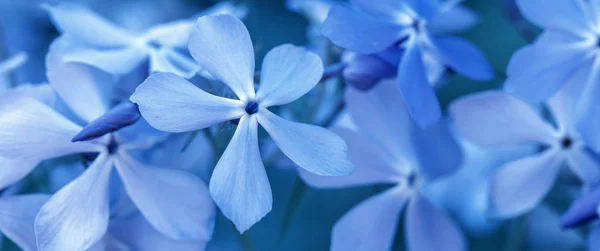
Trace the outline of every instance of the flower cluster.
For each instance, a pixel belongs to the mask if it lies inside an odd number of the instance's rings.
[[[16,43],[0,31],[0,249],[36,251],[131,250],[407,250],[411,251],[466,250],[572,250],[586,248],[600,250],[600,168],[600,0],[505,0],[503,21],[525,39],[537,39],[515,50],[507,65],[499,62],[475,36],[463,34],[489,22],[487,15],[468,7],[485,6],[459,0],[287,0],[284,7],[269,1],[223,1],[210,6],[172,1],[122,1],[128,12],[89,3],[45,3],[29,6],[0,1],[5,10],[37,12],[24,18],[31,23],[48,23],[49,34],[29,33],[19,23],[0,19],[0,26],[24,39]],[[302,15],[304,45],[264,40],[264,30],[280,25],[278,17]],[[43,49],[32,50],[25,40],[38,42]],[[295,32],[284,24],[284,41]],[[478,36],[490,36],[497,31],[486,30]],[[471,82],[478,91],[460,85]],[[263,15],[268,8],[276,14]]]

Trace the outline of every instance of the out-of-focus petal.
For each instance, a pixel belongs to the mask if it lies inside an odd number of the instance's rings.
[[[515,0],[518,6],[520,11],[528,20],[541,27],[549,29],[557,29],[566,32],[585,32],[589,30],[591,22],[587,20],[584,7],[588,3],[569,0],[555,0],[552,5],[547,5],[547,2],[543,0]]]
[[[243,101],[253,99],[255,95],[253,79],[254,79],[255,62],[253,45],[248,31],[243,23],[238,19],[230,15],[219,15],[215,16],[205,16],[198,19],[197,23],[197,27],[192,33],[190,38],[189,49],[191,54],[197,62],[213,76],[230,87],[235,94]]]
[[[173,73],[180,76],[188,79],[196,75],[201,68],[197,63],[190,58],[180,54],[180,53],[169,48],[164,47],[158,50],[154,50],[150,52],[150,72],[162,72]]]
[[[8,90],[0,94],[2,96],[6,95],[9,96],[28,96],[33,98],[51,107],[55,105],[57,97],[52,87],[48,84],[44,83],[45,84],[39,84],[35,85],[29,84],[24,84]]]
[[[428,81],[422,57],[421,49],[418,44],[414,44],[408,47],[398,69],[398,82],[404,99],[409,112],[418,125],[422,127],[426,127],[438,121],[441,117],[441,109],[434,90]]]
[[[233,221],[237,229],[240,233],[244,232],[266,215],[272,209],[272,194],[268,178],[263,165],[258,146],[258,123],[255,116],[245,116],[241,118],[235,133],[229,144],[217,164],[213,172],[210,182],[210,192],[214,200],[226,217]]]
[[[351,0],[350,2],[354,5],[358,6],[362,10],[375,17],[382,18],[402,24],[408,25],[412,22],[412,18],[417,15],[416,10],[412,8],[414,2],[410,1],[381,0],[374,4],[369,0]]]
[[[109,220],[109,196],[108,189],[110,174],[112,170],[112,162],[106,154],[100,154],[82,175],[68,184],[52,196],[40,210],[35,221],[35,231],[39,250],[85,250],[91,247],[105,235]]]
[[[360,251],[383,250],[390,250],[393,244],[399,220],[400,213],[408,200],[410,193],[402,187],[394,187],[380,194],[374,196],[360,203],[345,214],[335,225],[332,231],[331,248],[332,251],[338,251],[353,250]]]
[[[141,46],[129,46],[131,47],[126,47],[103,49],[96,49],[75,47],[69,48],[65,51],[63,58],[66,62],[75,62],[82,63],[94,66],[106,72],[117,75],[121,75],[129,73],[139,66],[142,62],[148,58],[148,53],[149,49]]]
[[[3,198],[0,199],[0,229],[4,235],[5,235],[20,247],[23,251],[37,251],[36,239],[34,229],[34,224],[37,213],[50,196],[43,194],[29,194]]]
[[[518,216],[529,211],[539,204],[552,187],[557,176],[564,158],[557,154],[556,150],[552,149],[539,154],[514,161],[502,167],[491,177],[490,190],[490,200],[488,206],[488,214],[493,217],[502,218],[510,218]]]
[[[269,134],[275,143],[285,155],[289,157],[294,163],[312,173],[325,176],[341,176],[350,174],[354,169],[354,165],[347,159],[347,146],[343,139],[327,129],[318,126],[293,122],[283,119],[264,108],[261,108],[257,117],[260,124]]]
[[[495,91],[489,91],[466,96],[452,103],[449,109],[454,119],[456,126],[461,133],[474,142],[479,145],[488,146],[515,146],[525,144],[532,144],[545,143],[550,144],[554,143],[555,139],[551,125],[547,123],[526,103],[506,93]]]
[[[385,50],[401,39],[403,35],[407,35],[402,26],[390,22],[378,20],[373,17],[363,13],[358,12],[347,7],[341,6],[334,6],[330,11],[323,25],[322,31],[324,36],[328,37],[334,43],[349,50],[365,54],[369,54]]]
[[[479,17],[476,13],[469,9],[463,6],[457,5],[446,10],[440,11],[433,19],[428,22],[429,31],[435,34],[440,34],[462,32],[470,29],[476,26],[480,22]]]
[[[490,80],[494,77],[494,71],[482,52],[472,43],[465,39],[458,37],[448,37],[432,37],[431,39],[442,61],[447,64],[455,71],[465,76],[475,80],[485,81]]]
[[[183,47],[187,46],[189,39],[191,33],[195,25],[195,21],[191,20],[180,20],[176,21],[165,23],[154,26],[147,31],[143,36],[146,40],[153,42],[166,46],[177,47]]]
[[[405,224],[404,228],[406,236],[408,250],[431,251],[443,250],[454,251],[461,251],[466,250],[466,246],[463,235],[459,228],[444,212],[437,208],[424,196],[417,192],[412,197],[408,205],[405,220]]]
[[[569,149],[567,157],[567,162],[572,171],[585,183],[588,185],[600,184],[600,159],[598,155],[591,150],[585,147],[579,147],[575,149]]]
[[[598,98],[600,94],[600,58],[596,58],[593,65],[591,74],[586,84],[587,86],[582,95],[576,110],[576,127],[582,138],[590,148],[600,153],[600,117],[600,109],[597,108],[600,106],[600,99]]]
[[[115,162],[116,168],[119,173],[125,188],[130,197],[150,224],[159,231],[173,239],[182,240],[192,240],[209,241],[212,236],[215,218],[215,207],[208,192],[208,188],[200,178],[180,170],[148,166],[138,162],[122,151]]]
[[[265,57],[262,65],[260,86],[257,92],[257,99],[262,107],[266,107],[274,105],[280,105],[289,103],[297,99],[305,94],[318,84],[323,74],[323,65],[321,60],[318,55],[307,50],[301,47],[297,47],[290,44],[284,44],[269,51]]]
[[[421,174],[429,180],[433,180],[449,176],[455,173],[461,167],[463,158],[462,152],[460,147],[453,136],[446,121],[439,121],[441,122],[424,129],[416,128],[412,130],[411,136],[412,144],[418,160],[418,168]]]
[[[171,73],[156,73],[147,78],[136,90],[129,100],[138,104],[141,113],[150,125],[160,130],[172,132],[182,132],[202,129],[212,125],[233,119],[239,118],[245,113],[243,103],[239,101],[220,97],[210,94],[195,86],[186,80]]]
[[[28,159],[11,159],[4,157],[0,156],[0,189],[3,189],[10,185],[14,184],[22,179],[26,176],[36,167],[40,160]]]
[[[58,29],[64,33],[68,34],[80,42],[93,46],[106,47],[125,46],[135,39],[133,35],[86,8],[82,6],[74,4],[63,3],[55,6],[44,4],[43,7],[47,10]]]
[[[598,218],[598,207],[600,204],[600,190],[596,187],[576,200],[571,204],[567,210],[561,217],[560,222],[560,226],[563,228],[572,228],[577,227],[590,222]]]
[[[72,143],[71,140],[82,128],[65,118],[49,107],[29,97],[17,96],[5,97],[0,101],[0,155],[10,158],[34,160],[42,160],[66,155],[74,153],[87,152],[94,152],[101,151],[104,147],[88,142],[82,142]]]
[[[341,188],[355,186],[378,184],[384,183],[395,184],[402,180],[405,174],[400,171],[397,167],[398,163],[383,151],[379,145],[368,138],[356,132],[342,128],[336,128],[332,130],[343,139],[348,144],[348,157],[356,169],[350,175],[333,177],[316,175],[301,168],[298,169],[300,175],[305,182],[314,187],[321,188]]]
[[[342,60],[347,64],[343,71],[343,76],[346,83],[353,87],[362,91],[366,91],[372,88],[383,79],[394,77],[398,69],[393,65],[388,63],[384,60],[375,55],[366,55],[349,52],[345,52]]]

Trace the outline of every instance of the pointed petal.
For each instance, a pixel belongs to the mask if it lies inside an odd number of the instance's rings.
[[[581,181],[588,185],[598,184],[600,181],[600,159],[598,155],[589,149],[584,147],[579,148],[570,150],[567,156],[567,162],[572,171],[579,177]]]
[[[22,179],[30,173],[37,165],[40,161],[30,159],[26,160],[18,159],[11,159],[0,156],[0,189],[3,189],[10,185],[14,184]]]
[[[407,208],[405,220],[405,231],[408,250],[431,251],[443,250],[454,251],[461,251],[466,250],[466,246],[462,233],[455,223],[445,213],[435,206],[424,196],[417,192],[411,199]]]
[[[418,160],[418,168],[420,172],[426,179],[430,181],[450,176],[458,171],[462,165],[463,159],[461,148],[453,136],[446,121],[439,121],[441,122],[424,129],[416,128],[412,130],[411,137],[413,144],[414,151]]]
[[[250,99],[254,99],[255,94],[253,81],[255,65],[254,50],[250,36],[244,24],[238,19],[231,15],[201,16],[197,22],[197,28],[191,33],[189,48],[191,54],[197,62],[213,76],[230,87],[235,94],[243,101]]]
[[[47,4],[42,5],[50,15],[53,22],[61,32],[68,34],[77,40],[91,46],[106,47],[124,46],[130,43],[134,39],[133,35],[86,8],[82,6],[74,4],[63,4],[65,3],[54,6]]]
[[[560,220],[560,224],[562,228],[572,228],[581,226],[590,222],[598,218],[597,208],[600,204],[600,188],[596,188],[585,194],[573,202],[569,207],[566,212],[562,215]]]
[[[34,229],[34,223],[36,215],[43,204],[47,201],[50,196],[43,194],[31,194],[2,198],[0,201],[0,231],[19,246],[22,250],[29,251],[37,251],[36,239]]]
[[[71,140],[82,128],[65,118],[49,107],[29,97],[15,96],[3,98],[0,102],[0,155],[10,158],[32,160],[42,160],[82,152],[95,152],[103,150],[102,146],[94,144],[90,142],[82,142],[72,143]]]
[[[283,119],[262,107],[257,117],[259,122],[262,126],[269,134],[275,143],[281,150],[288,157],[299,166],[314,174],[326,176],[341,176],[348,175],[353,172],[354,168],[353,164],[347,159],[347,146],[343,139],[327,129],[317,126],[293,122]]]
[[[459,37],[454,37],[446,36],[444,37],[432,37],[431,39],[442,61],[449,65],[456,72],[474,80],[487,81],[494,78],[494,71],[482,52],[474,44],[467,40]]]
[[[135,123],[140,119],[141,115],[137,105],[132,103],[129,101],[125,101],[117,105],[95,120],[87,124],[72,140],[73,142],[82,141],[86,141],[100,137],[112,132],[114,132],[131,125]]]
[[[109,200],[108,191],[109,179],[112,168],[112,162],[106,154],[100,154],[82,175],[68,184],[51,197],[47,203],[40,209],[35,221],[35,229],[39,250],[85,250],[91,247],[97,242],[104,237],[108,226],[109,216]]]
[[[580,98],[580,100],[576,110],[576,127],[582,138],[590,148],[596,151],[600,151],[600,128],[599,130],[600,122],[600,109],[596,109],[600,106],[600,99],[597,98],[600,93],[600,57],[596,58],[592,68],[593,69],[586,84],[586,88]]]
[[[421,49],[416,44],[407,48],[407,49],[398,69],[398,82],[407,107],[412,117],[420,127],[425,127],[438,121],[441,117],[441,109],[437,97],[433,88],[427,79],[427,75],[422,57]]]
[[[264,59],[261,71],[261,78],[260,87],[257,93],[257,99],[263,107],[268,107],[274,105],[280,105],[289,103],[297,99],[305,94],[318,84],[323,74],[323,65],[319,56],[301,47],[297,47],[290,44],[284,44],[273,49],[268,52]]]
[[[140,65],[148,58],[149,49],[141,46],[129,46],[131,47],[126,47],[102,49],[96,49],[72,47],[65,51],[63,59],[67,62],[74,62],[86,64],[94,66],[108,73],[119,75],[130,73]]]
[[[524,144],[530,144],[545,143],[552,144],[554,141],[553,128],[547,123],[526,103],[506,93],[495,91],[489,91],[466,96],[452,103],[449,109],[454,119],[456,126],[461,133],[474,142],[479,145],[488,146],[516,146]]]
[[[115,82],[114,78],[108,74],[87,65],[72,63],[67,63],[63,61],[64,49],[67,45],[65,40],[57,39],[52,45],[46,59],[47,75],[50,84],[69,107],[73,111],[81,118],[89,122],[103,115],[108,109],[108,103],[107,90],[113,86]]]
[[[157,72],[169,72],[185,78],[191,78],[196,75],[201,68],[197,63],[190,58],[183,55],[169,48],[164,47],[158,50],[154,50],[150,52],[150,70],[152,73]]]
[[[194,28],[196,23],[192,20],[178,20],[170,22],[157,25],[150,28],[143,36],[146,40],[150,41],[155,42],[162,45],[172,47],[184,47],[188,45],[190,34]]]
[[[586,18],[586,15],[583,8],[584,4],[577,1],[567,0],[555,0],[552,5],[546,5],[547,2],[543,0],[515,0],[518,6],[520,11],[528,20],[541,27],[551,29],[557,29],[565,32],[582,31],[588,31],[590,23]]]
[[[206,186],[201,179],[191,174],[176,169],[160,168],[142,164],[130,157],[127,153],[121,152],[115,163],[126,190],[132,200],[150,224],[159,231],[173,239],[182,240],[198,240],[207,241],[211,239],[215,218],[215,208]]]
[[[390,22],[379,20],[371,16],[364,13],[360,13],[347,7],[337,5],[333,7],[330,11],[323,25],[322,31],[323,35],[330,39],[335,44],[349,50],[365,54],[369,54],[385,50],[400,40],[406,33],[405,28],[397,24]]]
[[[202,129],[222,122],[241,117],[245,113],[243,103],[237,100],[227,99],[210,94],[195,86],[191,83],[180,77],[171,73],[156,73],[147,78],[136,90],[129,100],[138,104],[141,113],[150,125],[160,130],[172,132],[182,132]]]
[[[233,137],[217,164],[213,172],[210,182],[210,192],[215,202],[219,207],[224,215],[233,222],[240,233],[244,232],[266,215],[272,209],[272,195],[269,182],[260,154],[258,146],[258,124],[256,120],[256,116],[245,116],[241,118]]]
[[[348,144],[348,158],[355,167],[355,171],[347,176],[337,176],[333,177],[316,175],[298,167],[298,171],[302,179],[310,185],[319,188],[342,188],[355,186],[379,184],[385,183],[390,184],[394,184],[403,179],[404,175],[401,171],[396,168],[396,162],[393,157],[386,154],[382,148],[370,139],[356,132],[342,128],[335,128],[331,130],[341,137]]]
[[[380,194],[374,196],[362,202],[348,211],[335,225],[332,231],[331,248],[332,251],[337,251],[354,250],[359,251],[382,250],[390,250],[393,244],[399,220],[400,213],[408,200],[409,194],[403,187],[394,187]]]
[[[502,167],[492,176],[490,186],[490,198],[488,211],[490,216],[501,218],[510,218],[518,216],[529,211],[539,204],[552,187],[556,178],[558,175],[563,158],[558,155],[556,150],[552,149],[539,154],[514,161]]]

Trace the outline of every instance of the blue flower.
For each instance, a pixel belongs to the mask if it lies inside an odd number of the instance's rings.
[[[36,251],[37,249],[35,232],[34,231],[34,223],[37,212],[48,199],[50,195],[40,194],[30,194],[24,195],[8,196],[4,195],[0,197],[0,226],[0,232],[19,246],[22,250],[29,251]]]
[[[476,80],[491,80],[495,74],[480,50],[467,40],[457,37],[437,35],[438,31],[445,32],[457,28],[461,29],[470,26],[472,22],[468,21],[456,26],[450,25],[458,20],[475,19],[470,17],[461,19],[461,14],[456,15],[451,9],[455,8],[456,1],[441,2],[429,0],[380,0],[376,1],[366,0],[353,0],[354,9],[343,6],[337,6],[333,8],[323,26],[323,33],[337,45],[352,51],[364,54],[371,54],[383,52],[391,47],[396,47],[404,50],[397,71],[398,84],[411,115],[420,126],[428,126],[441,119],[441,111],[440,106],[432,86],[435,82],[435,75],[431,73],[442,66],[446,66],[463,75]],[[447,25],[436,30],[435,27],[437,23]]]
[[[600,112],[597,108],[600,104],[598,97],[600,90],[599,80],[600,76],[600,59],[598,52],[600,42],[600,15],[597,11],[600,7],[597,1],[556,0],[551,6],[546,6],[546,1],[540,0],[518,0],[517,4],[522,13],[528,20],[545,29],[533,44],[525,47],[514,54],[508,66],[507,72],[508,78],[505,84],[505,90],[528,101],[540,102],[550,97],[564,86],[566,82],[578,75],[583,76],[578,79],[585,87],[577,107],[577,126],[584,140],[596,151],[600,150]]]
[[[574,128],[575,97],[568,88],[554,95],[548,102],[547,106],[556,125],[544,119],[524,101],[502,92],[492,91],[470,95],[462,98],[451,104],[450,110],[459,131],[474,143],[485,147],[530,146],[538,146],[542,150],[508,163],[492,175],[490,188],[490,199],[488,207],[489,214],[494,217],[504,218],[515,217],[531,210],[538,205],[550,190],[565,161],[576,176],[586,184],[595,184],[600,181],[600,164],[597,159],[597,154],[590,150]]]
[[[391,250],[402,210],[406,207],[404,229],[406,236],[408,250],[417,251],[452,250],[465,250],[465,245],[461,231],[446,214],[432,203],[425,194],[428,183],[455,173],[460,166],[462,161],[460,149],[452,137],[446,123],[439,123],[426,129],[421,128],[412,120],[402,99],[398,98],[399,92],[393,81],[384,81],[367,93],[348,88],[345,97],[352,120],[358,126],[358,131],[342,128],[334,129],[348,144],[348,156],[357,169],[351,175],[343,177],[322,177],[301,171],[301,176],[309,185],[321,188],[334,188],[378,184],[389,184],[394,186],[362,202],[345,214],[335,225],[332,233],[331,250]]]
[[[150,72],[171,72],[187,78],[193,77],[201,68],[188,56],[178,51],[187,46],[189,35],[194,26],[194,19],[175,21],[154,26],[143,33],[139,34],[126,30],[108,21],[82,6],[71,4],[60,4],[56,6],[45,5],[44,8],[48,11],[57,28],[76,43],[64,54],[64,59],[68,62],[76,62],[90,64],[112,74],[127,74],[149,59]],[[225,3],[216,6],[203,14],[235,11],[229,4]]]
[[[192,175],[175,169],[159,168],[143,164],[132,157],[129,152],[148,146],[146,141],[139,142],[119,133],[109,134],[92,141],[72,143],[71,140],[82,128],[46,105],[30,97],[15,95],[1,100],[0,113],[0,155],[10,158],[40,161],[76,153],[97,154],[95,160],[81,175],[54,194],[40,209],[35,221],[35,229],[38,248],[42,250],[85,250],[91,247],[105,235],[109,224],[109,179],[114,166],[123,184],[126,192],[148,222],[158,231],[173,239],[192,239],[207,242],[211,238],[215,215],[214,204],[210,199],[206,185],[198,178]],[[51,85],[70,109],[84,121],[89,122],[101,116],[108,108],[108,96],[104,89],[111,86],[112,77],[96,69],[82,64],[72,63],[64,63],[61,59],[65,41],[60,39],[53,44],[47,59],[47,74]],[[34,166],[24,170],[16,168],[4,171],[25,176]]]
[[[219,123],[235,119],[240,119],[234,135],[217,164],[210,180],[210,193],[225,216],[233,221],[239,231],[244,232],[271,210],[272,202],[271,188],[261,158],[258,145],[258,123],[264,128],[285,155],[301,167],[315,174],[335,176],[349,174],[354,168],[346,158],[346,146],[343,140],[331,132],[321,127],[287,121],[268,111],[268,107],[290,103],[310,91],[319,81],[323,73],[323,64],[318,56],[302,48],[287,44],[276,47],[267,54],[262,65],[260,88],[255,92],[253,83],[255,63],[253,46],[248,31],[241,21],[230,15],[200,17],[191,36],[189,45],[192,56],[214,77],[227,85],[237,96],[239,100],[224,98],[207,93],[184,79],[169,73],[154,74],[138,87],[130,100],[138,104],[143,117],[154,127],[160,130],[172,132],[182,132],[203,129]]]

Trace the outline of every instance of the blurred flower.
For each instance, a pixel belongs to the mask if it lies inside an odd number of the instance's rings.
[[[331,250],[391,250],[401,211],[406,207],[404,232],[406,236],[408,250],[418,251],[449,250],[465,250],[466,246],[461,231],[447,215],[430,201],[423,191],[430,182],[455,173],[461,164],[462,156],[459,147],[452,137],[446,123],[441,122],[426,129],[421,129],[410,117],[393,81],[384,81],[368,92],[363,92],[353,89],[347,89],[345,98],[350,114],[360,131],[338,128],[334,129],[348,144],[348,154],[356,169],[351,175],[343,177],[320,177],[301,170],[300,175],[309,185],[321,188],[338,188],[377,184],[392,184],[391,188],[366,200],[353,208],[338,221],[333,229]]]
[[[433,124],[441,118],[441,109],[433,88],[434,81],[429,78],[432,69],[437,69],[446,65],[456,72],[475,80],[489,80],[493,78],[494,72],[482,53],[470,42],[460,37],[440,36],[434,33],[461,30],[476,23],[476,19],[460,11],[450,11],[461,1],[452,1],[442,2],[426,0],[418,1],[405,0],[407,1],[381,0],[375,2],[364,0],[353,0],[353,8],[340,5],[332,8],[323,26],[323,33],[336,44],[351,51],[364,54],[371,54],[383,52],[391,47],[402,48],[404,52],[399,61],[397,73],[398,83],[409,111],[412,116],[419,125],[424,127]],[[447,26],[441,26],[437,31],[434,27],[439,23]],[[473,21],[456,22],[469,19]]]
[[[562,164],[566,162],[575,175],[586,184],[593,185],[600,181],[600,164],[597,159],[597,154],[590,150],[574,128],[574,110],[575,96],[571,92],[569,87],[554,96],[548,101],[547,105],[555,125],[544,119],[526,103],[506,93],[495,91],[489,91],[466,96],[451,104],[450,110],[459,131],[469,139],[480,146],[493,147],[501,147],[531,145],[537,145],[541,147],[539,152],[516,160],[507,164],[496,172],[492,177],[490,188],[490,199],[488,207],[489,215],[495,217],[506,218],[518,216],[531,210],[539,204],[552,187],[559,174]]]
[[[213,76],[231,88],[240,100],[224,98],[207,93],[189,82],[173,74],[167,73],[154,74],[138,87],[131,100],[139,105],[141,113],[152,126],[160,130],[172,132],[182,132],[202,129],[223,122],[240,118],[239,123],[234,135],[214,170],[210,183],[211,195],[225,216],[233,221],[239,231],[244,232],[268,213],[272,206],[271,188],[262,162],[258,146],[258,122],[262,125],[284,154],[301,167],[320,175],[347,175],[353,168],[346,158],[346,146],[342,139],[324,128],[287,121],[270,112],[267,107],[286,104],[304,95],[318,83],[323,73],[322,63],[318,56],[302,48],[287,44],[272,49],[265,57],[262,68],[260,88],[256,93],[253,82],[255,63],[253,46],[247,29],[240,20],[230,15],[200,17],[190,39],[190,50],[193,57]]]
[[[48,199],[50,195],[40,194],[30,194],[26,195],[7,196],[3,195],[0,198],[0,232],[15,243],[24,251],[34,251],[38,250],[36,244],[36,238],[34,230],[34,223],[36,215],[40,208]]]
[[[97,157],[84,173],[57,192],[41,208],[36,218],[35,229],[39,250],[84,250],[91,247],[105,235],[109,221],[109,178],[114,165],[115,166],[127,192],[139,210],[154,228],[171,238],[178,239],[193,239],[207,242],[211,238],[215,212],[205,184],[199,178],[178,170],[153,167],[141,163],[131,157],[128,152],[148,145],[129,140],[125,135],[113,134],[91,141],[72,143],[71,138],[77,134],[82,128],[41,102],[26,96],[15,95],[1,101],[0,114],[0,154],[9,158],[21,159],[42,160],[78,153],[98,153]],[[59,38],[53,45],[48,56],[47,64],[50,83],[66,104],[84,121],[91,121],[102,115],[106,111],[108,106],[104,88],[109,88],[113,78],[94,68],[82,64],[66,63],[61,60],[63,45]],[[32,170],[34,165],[24,170],[20,167],[5,171],[16,180],[23,177]]]

